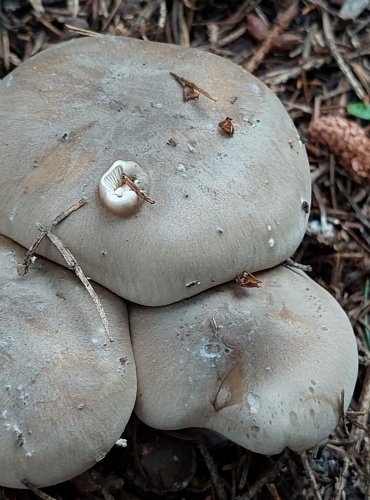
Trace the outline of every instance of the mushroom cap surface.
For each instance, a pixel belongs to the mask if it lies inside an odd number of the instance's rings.
[[[0,143],[0,232],[26,247],[30,246],[37,234],[35,223],[49,224],[53,218],[83,195],[89,202],[56,229],[57,234],[72,252],[88,276],[124,298],[144,305],[162,305],[177,301],[229,280],[244,271],[252,272],[274,266],[291,256],[303,237],[308,219],[307,208],[310,202],[310,180],[307,156],[296,129],[280,101],[264,84],[240,67],[225,59],[199,50],[120,37],[105,36],[70,41],[48,49],[25,62],[0,82],[0,123],[8,132]],[[134,213],[122,215],[108,211],[98,193],[99,181],[116,161],[133,162],[138,165],[136,179],[156,204],[140,200]],[[194,81],[217,98],[216,103],[202,95],[198,101],[184,102],[181,87],[170,72]],[[57,251],[46,241],[39,246],[40,254],[63,264]],[[217,125],[226,116],[233,119],[235,134],[229,138]],[[178,143],[174,148],[167,143],[172,137]]]
[[[281,266],[256,275],[263,282],[260,288],[241,288],[234,283],[225,284],[173,305],[157,308],[148,308],[131,304],[129,310],[131,335],[138,376],[138,395],[135,412],[146,424],[159,429],[177,429],[189,427],[204,427],[218,432],[227,438],[252,451],[264,454],[277,454],[287,447],[299,451],[312,447],[328,436],[335,428],[342,414],[341,393],[344,389],[344,408],[348,406],[354,389],[357,373],[357,353],[355,337],[348,319],[338,303],[322,288],[301,272]]]
[[[105,310],[115,341],[109,342],[93,301],[72,271],[38,258],[26,277],[17,277],[16,263],[24,259],[25,250],[1,236],[0,238],[0,448],[0,484],[7,487],[24,488],[21,480],[25,479],[39,487],[47,486],[67,480],[81,473],[102,459],[119,438],[132,412],[136,396],[136,375],[128,331],[127,311],[124,301],[103,288],[93,285]]]

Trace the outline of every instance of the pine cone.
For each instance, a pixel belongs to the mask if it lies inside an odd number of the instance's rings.
[[[341,164],[348,172],[354,180],[360,183],[365,179],[370,180],[370,140],[366,135],[363,129],[355,123],[344,118],[333,116],[321,117],[311,122],[308,129],[309,134],[312,140],[326,145],[338,158]]]

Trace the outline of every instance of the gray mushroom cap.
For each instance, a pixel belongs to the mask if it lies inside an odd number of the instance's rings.
[[[161,305],[177,301],[229,280],[242,271],[252,272],[276,265],[292,254],[305,234],[310,198],[310,177],[305,149],[291,120],[278,99],[264,84],[230,61],[202,51],[120,37],[105,36],[75,40],[55,46],[28,60],[0,83],[0,123],[8,132],[0,143],[0,232],[28,248],[37,234],[35,222],[48,225],[53,218],[81,196],[87,196],[89,203],[57,228],[58,235],[75,256],[87,275],[124,298],[146,305]],[[99,181],[117,160],[135,169],[133,180],[156,204],[130,202],[129,210],[109,210],[98,192]],[[170,71],[194,81],[217,98],[215,102],[203,96],[197,101],[184,103],[181,87]],[[233,119],[235,134],[231,137],[223,134],[217,124],[227,116]],[[40,246],[41,254],[62,264],[57,251],[46,242]],[[167,145],[170,138],[176,139],[177,147]]]
[[[263,282],[259,289],[243,289],[234,283],[229,283],[173,305],[157,308],[147,308],[135,305],[130,306],[130,326],[138,378],[138,395],[135,412],[146,424],[159,429],[178,429],[188,427],[203,427],[216,431],[247,449],[264,454],[280,453],[286,446],[298,452],[313,446],[328,436],[335,428],[342,414],[341,394],[344,390],[344,409],[348,406],[354,389],[357,373],[357,352],[355,339],[350,323],[341,307],[328,293],[300,271],[287,269],[281,266],[256,275]]]
[[[95,306],[90,297],[72,272],[39,258],[26,276],[21,278],[16,275],[16,263],[23,259],[25,250],[1,236],[0,238],[0,448],[0,484],[7,487],[25,488],[21,481],[25,479],[40,487],[62,482],[81,473],[103,458],[121,435],[132,412],[136,395],[136,374],[129,337],[126,307],[122,300],[97,285],[96,290],[104,308],[114,336],[114,342],[109,342]]]

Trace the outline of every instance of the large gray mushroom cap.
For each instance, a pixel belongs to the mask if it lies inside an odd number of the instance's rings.
[[[176,429],[188,427],[204,427],[218,432],[247,449],[264,454],[275,454],[287,447],[299,451],[312,447],[332,432],[351,399],[357,375],[357,352],[354,334],[345,313],[329,294],[300,271],[279,267],[256,275],[262,282],[261,288],[243,289],[234,283],[229,283],[173,305],[157,308],[147,308],[135,305],[130,306],[130,325],[138,378],[138,396],[135,413],[148,425],[161,429]]]
[[[240,67],[220,57],[197,50],[118,37],[107,36],[70,41],[51,48],[25,62],[0,83],[0,124],[4,132],[0,147],[0,233],[28,247],[37,235],[36,222],[46,224],[78,198],[87,196],[89,203],[57,228],[58,235],[74,254],[88,276],[123,297],[144,305],[160,305],[177,301],[229,280],[242,271],[252,272],[276,265],[292,254],[304,235],[310,198],[310,181],[307,157],[294,125],[276,96],[263,84]],[[108,209],[98,193],[99,181],[116,161],[125,162],[121,167],[156,204],[129,199],[127,210]],[[170,72],[194,81],[217,98],[217,103],[203,96],[198,101],[184,102],[181,87]],[[230,138],[217,125],[227,116],[233,119],[235,134]],[[61,258],[48,242],[39,247],[42,254],[59,263]],[[112,175],[99,190],[104,198],[107,186],[113,193],[118,176]],[[175,148],[168,144],[170,137],[177,141]]]
[[[81,473],[103,458],[121,435],[132,412],[136,395],[136,376],[129,336],[126,306],[122,300],[100,287],[96,288],[112,330],[115,342],[109,342],[95,306],[88,294],[72,272],[39,258],[27,276],[21,278],[16,275],[16,263],[23,259],[24,250],[0,236],[0,485],[24,489],[23,478],[40,487],[62,482]]]

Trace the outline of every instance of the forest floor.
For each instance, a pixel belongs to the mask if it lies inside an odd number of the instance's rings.
[[[115,447],[95,468],[68,482],[40,491],[0,489],[0,500],[24,500],[36,498],[107,500],[156,498],[209,500],[214,499],[272,499],[276,500],[313,499],[364,499],[370,497],[370,439],[367,431],[370,397],[370,152],[369,144],[370,108],[365,108],[370,98],[370,20],[369,1],[359,0],[280,0],[273,1],[250,0],[151,0],[1,0],[0,5],[0,79],[12,71],[26,59],[49,46],[74,37],[102,33],[201,48],[231,60],[247,69],[264,81],[282,101],[298,129],[309,154],[313,187],[313,201],[306,237],[294,257],[295,261],[311,267],[310,276],[324,287],[337,299],[348,315],[356,335],[359,354],[359,375],[352,403],[337,428],[324,444],[304,453],[297,453],[287,450],[278,456],[267,457],[250,452],[228,441],[213,442],[195,429],[173,433],[154,431],[132,417],[123,437],[129,441],[127,448]],[[327,143],[320,146],[310,135],[309,123],[324,116],[339,117],[348,133],[356,122],[350,143],[324,122],[322,135]],[[160,479],[154,474],[157,462],[170,464]],[[173,468],[173,455],[179,455],[181,467]]]

